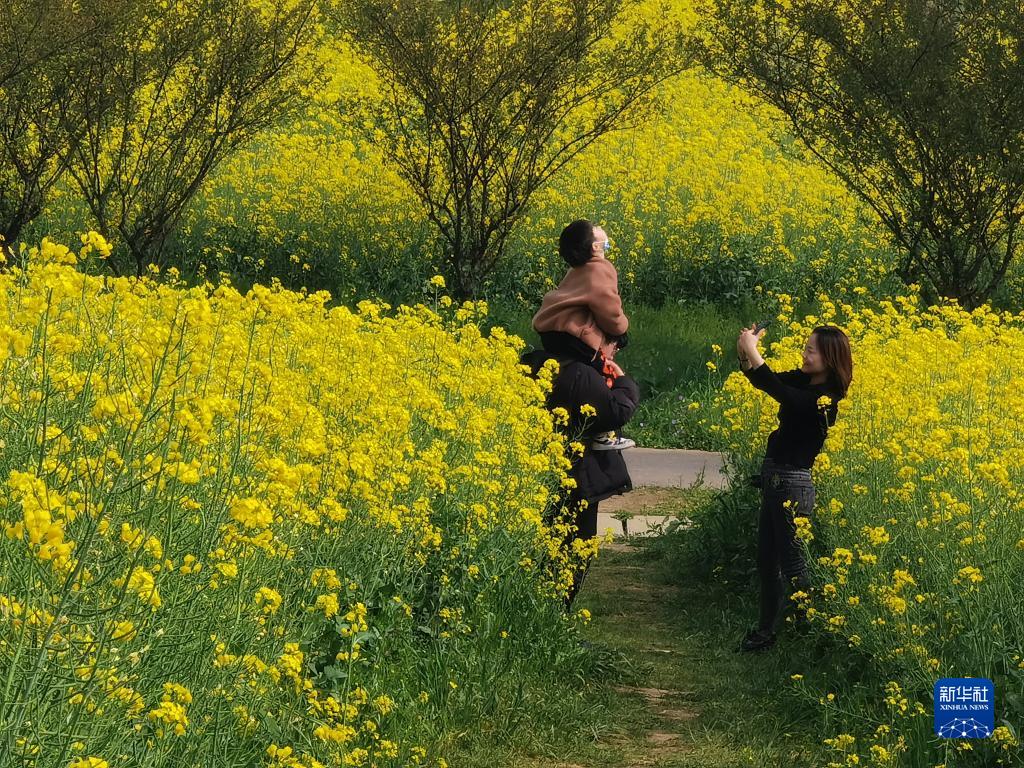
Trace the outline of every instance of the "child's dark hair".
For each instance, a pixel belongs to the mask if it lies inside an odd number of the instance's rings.
[[[594,225],[588,220],[576,220],[564,228],[559,239],[559,254],[570,267],[578,267],[591,260],[594,241]]]

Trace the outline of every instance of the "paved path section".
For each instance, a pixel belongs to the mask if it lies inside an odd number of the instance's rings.
[[[598,512],[598,535],[602,536],[609,530],[615,538],[620,538],[628,535],[646,536],[657,535],[663,532],[669,522],[677,518],[671,515],[633,515],[625,520],[616,519],[612,513]]]
[[[686,488],[695,484],[702,475],[705,488],[724,489],[727,485],[726,477],[721,473],[725,457],[720,453],[693,450],[638,448],[632,448],[623,452],[634,487]]]
[[[704,488],[721,489],[727,488],[727,479],[723,473],[724,455],[719,453],[692,450],[633,448],[625,451],[624,455],[634,488],[646,490],[611,498],[601,504],[598,519],[598,532],[602,534],[610,529],[614,536],[655,534],[675,516],[662,514],[643,514],[644,510],[658,501],[657,494],[652,494],[649,489],[683,489],[702,483]],[[613,516],[620,513],[641,513],[631,515],[623,529],[623,521]]]

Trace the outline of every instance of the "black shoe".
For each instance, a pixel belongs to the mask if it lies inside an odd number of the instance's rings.
[[[751,630],[744,638],[740,646],[740,650],[744,652],[757,652],[770,649],[775,643],[777,635],[773,632],[769,633],[765,633],[759,630]]]

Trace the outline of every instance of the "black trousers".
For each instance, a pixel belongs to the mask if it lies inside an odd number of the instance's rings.
[[[590,502],[585,509],[581,509],[580,500],[572,496],[570,501],[574,508],[576,532],[568,537],[566,541],[566,546],[571,546],[571,542],[576,539],[591,539],[597,537],[598,502]],[[565,601],[566,609],[569,609],[582,586],[590,567],[590,560],[588,559],[575,574],[574,579]]]
[[[815,499],[815,491],[809,470],[777,463],[766,457],[761,470],[762,501],[760,509],[757,564],[761,583],[759,629],[763,632],[775,632],[790,593],[786,586],[805,590],[810,583],[802,542],[797,539],[794,517],[812,517]]]

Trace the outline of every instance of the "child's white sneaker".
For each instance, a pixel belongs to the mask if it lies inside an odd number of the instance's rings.
[[[624,450],[630,448],[635,447],[636,443],[631,439],[619,436],[612,432],[599,435],[593,439],[591,446],[593,450],[598,451]]]

